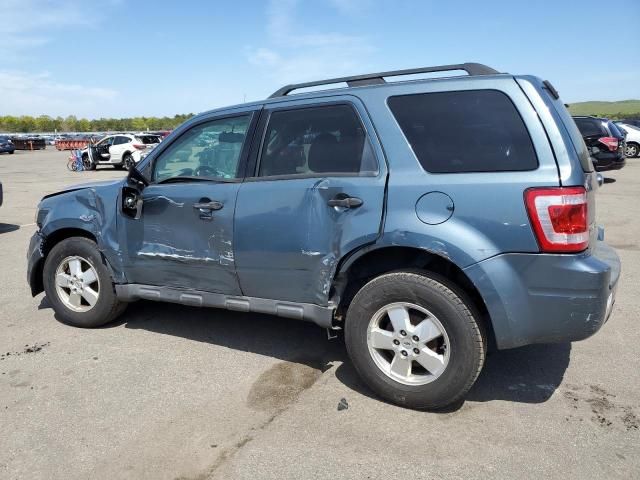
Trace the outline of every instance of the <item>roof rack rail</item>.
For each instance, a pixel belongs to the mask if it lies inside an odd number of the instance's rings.
[[[346,83],[350,87],[380,84],[386,83],[383,77],[389,77],[448,71],[463,70],[467,72],[469,76],[486,75],[498,74],[499,72],[483,64],[475,63],[464,63],[458,64],[426,67],[382,72],[353,76],[341,77],[317,81],[286,85],[268,97],[271,98],[285,96],[295,90],[311,87],[339,83]]]

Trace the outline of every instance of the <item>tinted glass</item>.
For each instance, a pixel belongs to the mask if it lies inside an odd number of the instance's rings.
[[[120,145],[125,144],[130,142],[130,139],[127,137],[121,136],[117,136],[114,142],[114,145]]]
[[[325,175],[330,173],[347,174],[376,174],[377,165],[363,126],[353,108],[347,105],[329,105],[324,106],[273,112],[269,119],[259,165],[259,176],[294,175]]]
[[[613,136],[620,138],[622,138],[626,135],[621,130],[616,124],[612,122],[608,122],[608,125],[611,132]]]
[[[435,173],[515,171],[531,170],[537,168],[538,163],[532,142],[522,119],[510,99],[503,93],[492,90],[478,90],[421,94],[390,97],[388,103],[390,108],[424,170]]]
[[[608,135],[603,126],[601,121],[596,119],[588,118],[573,118],[576,124],[581,133],[584,137],[593,136],[603,136]]]
[[[245,115],[241,116],[216,120],[195,126],[175,140],[158,158],[155,163],[153,179],[159,181],[174,177],[197,176],[201,177],[230,179],[237,178],[240,158],[251,116]]]
[[[160,143],[160,139],[158,136],[152,135],[138,135],[140,136],[136,136],[136,139],[142,143],[146,145],[151,144],[155,144]]]

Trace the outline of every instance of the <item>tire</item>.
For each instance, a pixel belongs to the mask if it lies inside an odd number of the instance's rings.
[[[8,153],[10,154],[14,154],[15,152],[15,150],[13,150]]]
[[[96,166],[95,163],[90,161],[88,155],[89,154],[86,154],[82,155],[83,168],[86,170],[96,170]]]
[[[135,165],[135,161],[130,153],[126,153],[123,157],[123,161],[122,164],[127,170],[131,170]]]
[[[64,323],[77,327],[88,328],[97,327],[112,321],[122,313],[126,307],[126,303],[118,301],[109,271],[93,241],[83,237],[71,237],[56,244],[46,258],[43,271],[43,281],[46,295],[59,319]],[[71,290],[78,287],[78,281],[65,281],[66,286],[58,286],[55,279],[59,274],[61,280],[73,279],[74,272],[80,278],[84,277],[87,283],[80,288],[82,294],[75,293]],[[75,300],[80,296],[79,305],[73,306],[72,295]],[[80,275],[74,266],[77,259],[80,264]],[[87,298],[95,302],[91,305]],[[90,282],[94,276],[96,281]]]
[[[627,143],[625,151],[625,156],[629,158],[639,157],[640,155],[640,145],[634,142],[629,142],[631,143]]]
[[[477,312],[464,293],[444,278],[430,272],[401,271],[382,275],[370,281],[358,291],[348,308],[345,325],[345,340],[348,353],[359,375],[374,392],[387,401],[404,407],[423,410],[438,410],[458,402],[468,392],[481,371],[486,353],[486,336]],[[392,315],[396,320],[401,317],[409,319],[406,335],[391,321]],[[400,342],[390,348],[376,349],[378,333],[384,341]],[[394,361],[399,365],[405,376],[394,373]],[[405,317],[397,312],[409,312]],[[433,338],[424,344],[425,339]]]

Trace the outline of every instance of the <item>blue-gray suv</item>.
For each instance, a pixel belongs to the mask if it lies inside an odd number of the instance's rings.
[[[142,299],[270,314],[313,322],[330,329],[343,329],[347,350],[362,379],[383,399],[411,408],[438,409],[461,399],[473,384],[482,368],[488,344],[504,349],[535,343],[576,341],[594,334],[610,316],[621,267],[616,253],[603,242],[603,230],[595,225],[595,195],[599,186],[583,138],[552,85],[533,76],[503,74],[481,64],[467,63],[356,76],[285,86],[267,100],[203,113],[181,125],[123,180],[81,185],[45,197],[38,206],[37,229],[28,250],[28,279],[33,296],[44,290],[59,319],[78,327],[94,327],[114,320],[130,302]],[[386,82],[385,78],[454,70],[468,73],[454,77]]]

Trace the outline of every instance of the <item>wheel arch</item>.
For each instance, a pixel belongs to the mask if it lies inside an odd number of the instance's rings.
[[[380,275],[400,270],[419,270],[433,272],[443,277],[452,283],[464,293],[473,304],[485,325],[489,338],[490,343],[494,345],[494,335],[487,307],[479,291],[471,280],[460,267],[448,258],[438,253],[412,246],[387,246],[373,247],[369,246],[357,251],[344,260],[338,267],[332,286],[332,299],[337,305],[337,319],[342,320],[351,301],[359,289],[372,279]]]
[[[68,238],[77,237],[83,237],[96,242],[96,236],[88,230],[74,227],[64,227],[49,233],[44,239],[41,245],[41,250],[42,256],[38,261],[32,270],[29,280],[32,292],[34,296],[44,290],[43,277],[43,271],[45,262],[48,255],[55,246],[62,241]]]

